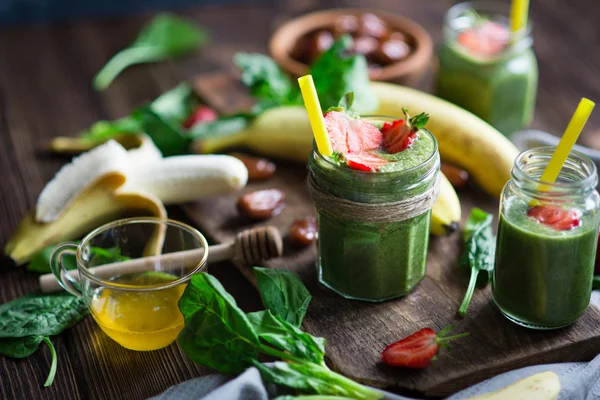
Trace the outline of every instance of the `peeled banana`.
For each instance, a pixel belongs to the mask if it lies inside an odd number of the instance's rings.
[[[38,199],[35,210],[27,214],[5,247],[5,253],[19,265],[28,262],[33,255],[50,245],[80,237],[102,224],[122,217],[143,215],[164,218],[168,217],[163,204],[183,203],[207,196],[234,192],[244,187],[247,181],[247,170],[242,162],[231,156],[195,155],[164,158],[148,137],[138,136],[139,147],[126,151],[117,141],[110,141],[80,156],[62,168],[43,190]],[[154,236],[152,247],[158,247],[162,242],[160,231]]]

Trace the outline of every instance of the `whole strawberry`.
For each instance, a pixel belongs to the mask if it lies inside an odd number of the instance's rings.
[[[424,328],[403,339],[400,340],[386,347],[381,354],[382,361],[389,365],[418,369],[426,368],[430,365],[441,348],[447,346],[448,341],[460,338],[468,335],[468,332],[448,337],[444,336],[454,329],[454,325],[449,325],[437,334],[431,328]]]

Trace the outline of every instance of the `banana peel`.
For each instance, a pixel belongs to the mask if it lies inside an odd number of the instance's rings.
[[[461,219],[462,213],[460,201],[454,188],[445,175],[440,170],[440,193],[432,208],[431,216],[430,231],[432,235],[442,236],[451,234],[458,230]]]
[[[37,222],[33,211],[26,215],[7,244],[4,251],[18,266],[30,261],[34,254],[51,245],[64,241],[73,240],[83,236],[99,226],[119,218],[135,216],[151,216],[161,218],[166,218],[167,214],[163,205],[154,195],[138,192],[120,192],[113,189],[113,181],[117,179],[123,179],[110,174],[98,180],[80,194],[56,221],[45,223]],[[164,236],[164,229],[155,232],[150,245],[150,253],[159,254]]]
[[[124,133],[110,138],[99,139],[95,138],[77,137],[63,137],[61,136],[53,138],[46,146],[48,150],[58,154],[71,155],[77,155],[88,151],[112,139],[122,145],[126,150],[130,150],[140,148],[146,144],[147,140],[151,140],[147,135],[141,134],[128,134]]]

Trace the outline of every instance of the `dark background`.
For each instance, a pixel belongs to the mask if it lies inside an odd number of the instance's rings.
[[[4,246],[25,213],[33,207],[42,188],[68,159],[49,155],[44,152],[44,143],[54,136],[73,135],[101,119],[113,119],[127,114],[136,106],[148,101],[180,82],[202,73],[221,71],[236,72],[231,61],[236,51],[267,52],[269,38],[275,28],[292,17],[319,9],[338,7],[367,7],[395,12],[416,20],[439,42],[444,11],[457,2],[452,0],[355,0],[171,1],[70,1],[0,0],[0,66],[0,246]],[[44,345],[27,360],[0,359],[0,399],[139,399],[158,394],[172,385],[211,372],[188,360],[176,345],[155,352],[136,352],[125,350],[107,337],[89,319],[52,340],[59,356],[58,372],[53,387],[42,389],[50,364],[50,353]],[[531,14],[534,21],[534,48],[539,60],[540,84],[534,127],[557,134],[562,133],[581,96],[600,101],[600,8],[595,0],[533,0]],[[194,54],[177,60],[133,67],[121,74],[105,92],[97,93],[90,87],[93,76],[115,53],[129,44],[142,26],[157,11],[168,7],[205,26],[211,35],[210,43]],[[225,263],[210,268],[246,311],[259,309],[259,299],[254,289],[232,265]],[[0,304],[36,289],[37,276],[0,261]],[[597,143],[600,111],[595,111],[582,136],[583,143]],[[186,220],[177,208],[170,208],[169,217]],[[423,87],[428,88],[431,81],[425,81]]]

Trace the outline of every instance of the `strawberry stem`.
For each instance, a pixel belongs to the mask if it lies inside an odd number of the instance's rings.
[[[467,332],[466,332],[447,337],[440,337],[436,338],[436,341],[438,344],[447,342],[448,341],[458,339],[469,335],[471,333]]]

